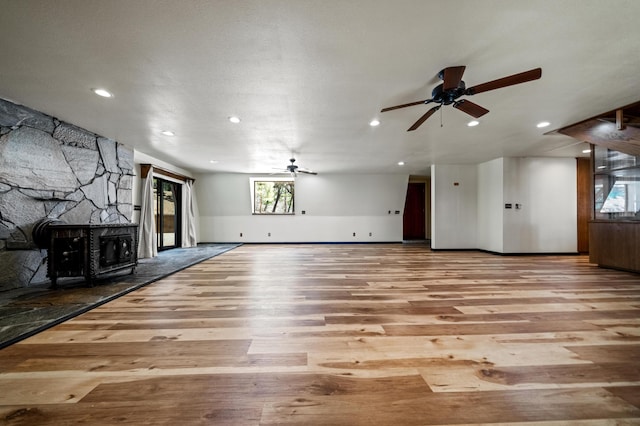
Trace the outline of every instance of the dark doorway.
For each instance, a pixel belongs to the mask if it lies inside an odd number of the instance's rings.
[[[425,224],[426,220],[425,211],[425,185],[423,182],[411,183],[411,181],[408,185],[403,218],[403,240],[425,240]]]
[[[181,246],[181,237],[180,233],[181,229],[181,185],[177,183],[155,177],[154,176],[153,181],[154,194],[155,198],[154,209],[156,225],[157,240],[158,250],[164,250]]]

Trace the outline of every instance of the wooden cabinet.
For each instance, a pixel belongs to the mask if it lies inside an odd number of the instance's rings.
[[[589,244],[590,250],[589,259],[591,263],[595,263],[600,266],[637,272],[640,272],[640,221],[591,221],[589,228]]]
[[[640,272],[640,156],[620,152],[601,146],[592,146],[593,182],[594,204],[593,219],[589,224],[589,245],[590,261],[604,267]]]

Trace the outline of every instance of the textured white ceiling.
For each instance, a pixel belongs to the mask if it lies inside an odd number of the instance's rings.
[[[639,100],[640,0],[467,0],[217,0],[0,0],[0,97],[20,103],[111,138],[157,158],[196,172],[271,172],[274,167],[284,167],[293,153],[301,166],[323,173],[427,173],[430,163],[477,163],[503,156],[580,156],[584,145],[564,136],[543,133]],[[383,107],[429,98],[441,68],[466,64],[465,81],[470,86],[537,67],[544,71],[540,80],[476,95],[469,99],[491,110],[474,129],[466,126],[471,117],[448,105],[413,132],[405,132],[430,106],[421,105],[380,114]],[[101,86],[116,94],[111,100],[97,97],[89,90]],[[534,126],[542,119],[552,122],[544,131]],[[235,126],[227,120],[230,115],[238,115],[243,121]],[[159,133],[167,128],[177,133],[172,138]],[[367,125],[373,117],[383,123],[374,128]],[[396,165],[401,159],[407,163],[402,169]]]

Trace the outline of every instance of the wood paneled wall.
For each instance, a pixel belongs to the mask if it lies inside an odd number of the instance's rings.
[[[591,162],[590,158],[577,158],[577,239],[577,248],[579,253],[589,253],[589,222],[592,218],[592,209],[593,204],[592,197],[593,191]]]

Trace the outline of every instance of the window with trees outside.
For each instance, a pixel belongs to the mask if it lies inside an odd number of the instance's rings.
[[[294,214],[294,182],[293,178],[251,178],[252,208],[253,214],[276,215],[281,215]]]

